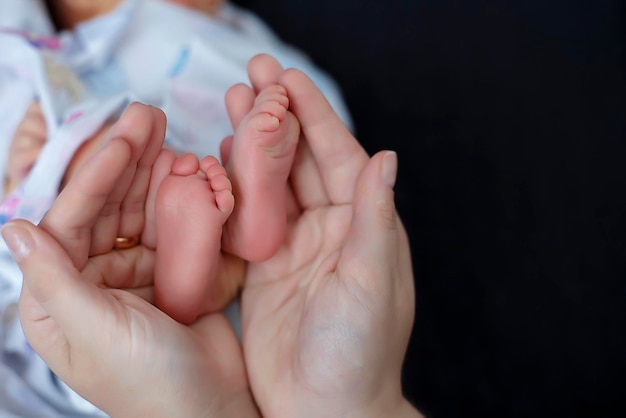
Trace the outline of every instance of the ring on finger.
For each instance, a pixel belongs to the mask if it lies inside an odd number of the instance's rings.
[[[114,249],[121,250],[129,249],[138,246],[141,242],[139,234],[131,237],[117,237],[114,242]]]

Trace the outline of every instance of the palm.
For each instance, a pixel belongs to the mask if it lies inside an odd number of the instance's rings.
[[[63,355],[47,360],[53,370],[58,371],[61,379],[72,383],[79,392],[97,405],[109,405],[107,398],[113,392],[103,391],[101,387],[116,387],[116,397],[123,393],[129,399],[121,399],[119,405],[136,405],[135,393],[146,382],[184,382],[184,388],[173,385],[151,386],[147,391],[151,399],[171,402],[182,397],[201,394],[208,402],[193,402],[190,398],[190,405],[205,405],[237,395],[248,387],[239,343],[228,322],[222,314],[207,316],[188,327],[173,320],[144,299],[151,299],[152,288],[141,284],[150,280],[153,252],[142,246],[130,250],[116,251],[89,258],[82,272],[75,271],[83,291],[90,294],[89,298],[73,298],[72,304],[64,308],[81,317],[85,328],[69,329],[56,321],[42,305],[33,298],[28,288],[23,291],[20,310],[25,331],[36,348],[45,352],[56,347],[66,347]],[[90,381],[84,385],[81,377],[85,370],[90,370]],[[90,338],[91,335],[105,335],[107,338]],[[153,402],[152,407],[157,408],[163,404]]]
[[[374,327],[382,340],[396,338],[404,329],[396,330],[387,326],[404,313],[399,308],[390,313],[382,305],[391,299],[396,307],[412,307],[412,293],[361,282],[359,266],[349,260],[340,250],[345,242],[352,212],[352,205],[322,207],[305,211],[297,221],[289,227],[286,243],[275,257],[265,262],[250,265],[243,300],[244,351],[252,386],[258,403],[264,413],[280,415],[304,406],[303,399],[324,399],[327,406],[334,399],[343,404],[350,401],[365,403],[368,396],[375,396],[377,382],[369,382],[363,378],[363,368],[379,364],[379,354],[383,349],[378,341],[367,341]],[[375,298],[369,297],[372,292],[379,292]],[[263,383],[254,380],[257,376],[263,379]]]
[[[347,416],[364,411],[376,399],[392,399],[402,393],[399,385],[402,361],[410,333],[414,306],[413,281],[406,235],[393,207],[393,197],[388,195],[383,200],[387,205],[373,208],[369,205],[381,197],[372,195],[371,185],[378,184],[382,154],[370,160],[363,149],[347,130],[310,79],[298,71],[290,70],[281,72],[277,63],[265,57],[250,63],[252,84],[258,92],[270,82],[279,81],[289,92],[290,109],[299,120],[302,132],[289,182],[291,192],[287,206],[289,220],[286,239],[277,253],[267,261],[249,264],[242,299],[243,345],[250,384],[261,413],[268,416]],[[384,226],[374,226],[374,236],[369,235],[371,218],[364,214],[386,210]]]

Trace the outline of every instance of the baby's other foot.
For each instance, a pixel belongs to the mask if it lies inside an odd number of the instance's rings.
[[[292,166],[300,133],[298,121],[288,110],[289,102],[286,91],[282,86],[273,85],[262,90],[256,99],[252,108],[239,125],[232,140],[232,147],[229,153],[228,169],[237,201],[233,214],[225,226],[223,244],[227,250],[249,261],[259,261],[269,258],[278,250],[284,239],[286,228],[287,182]]]
[[[178,321],[185,323],[192,323],[200,314],[223,307],[223,284],[219,276],[221,248],[222,227],[233,211],[234,203],[231,184],[226,175],[226,171],[214,157],[205,157],[201,163],[191,153],[174,159],[170,174],[161,182],[157,193],[155,213],[156,232],[155,301],[158,307]]]

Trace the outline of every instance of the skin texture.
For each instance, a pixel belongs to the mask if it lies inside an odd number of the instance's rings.
[[[191,153],[177,158],[164,150],[155,165],[170,165],[167,177],[157,181],[153,175],[154,188],[158,188],[156,209],[157,241],[157,261],[155,275],[156,305],[179,322],[193,323],[200,314],[215,312],[224,307],[224,294],[231,296],[232,284],[239,290],[241,283],[218,280],[222,237],[231,244],[234,253],[247,260],[263,260],[273,255],[284,239],[286,226],[286,184],[295,154],[299,133],[297,121],[287,110],[289,102],[283,86],[271,85],[264,89],[254,100],[254,105],[244,117],[234,134],[235,154],[246,158],[232,158],[242,163],[230,171],[237,173],[236,180],[249,180],[235,183],[235,192],[238,196],[234,217],[229,220],[234,204],[231,185],[224,170],[214,157],[206,157],[200,162]],[[227,219],[229,224],[240,227],[222,229]]]
[[[107,132],[111,128],[111,124],[106,124],[101,128],[90,138],[83,143],[75,152],[67,168],[61,185],[61,190],[68,183],[69,179],[75,175],[79,168],[91,158],[97,151],[102,144],[106,137]]]
[[[222,0],[167,0],[167,1],[202,12],[209,15],[214,15],[218,8],[225,2]]]
[[[286,88],[290,99],[290,109],[301,123],[302,133],[289,185],[295,204],[289,211],[287,236],[278,252],[267,261],[249,264],[242,300],[244,353],[253,393],[264,416],[395,416],[390,411],[413,411],[402,398],[400,375],[414,313],[413,276],[406,233],[395,211],[392,187],[395,180],[397,160],[394,153],[382,152],[370,158],[341,122],[321,94],[304,74],[295,70],[272,70],[262,74],[251,70],[254,89],[258,92],[267,83],[277,81]],[[264,63],[270,57],[260,56],[249,65],[270,68],[279,64]]]
[[[106,13],[114,9],[120,2],[119,0],[48,0],[47,3],[49,10],[58,29],[72,29],[81,22],[88,20]]]
[[[120,0],[47,0],[47,5],[55,24],[58,29],[73,29],[77,24],[109,12],[120,4]],[[210,15],[214,15],[221,4],[223,4],[223,0],[163,0]]]
[[[287,89],[291,108],[303,129],[290,178],[287,235],[276,254],[262,262],[248,263],[242,300],[243,318],[243,345],[241,349],[221,314],[205,315],[189,327],[172,320],[139,297],[150,300],[153,259],[144,247],[111,252],[113,237],[151,228],[139,207],[146,199],[148,186],[145,177],[154,163],[164,120],[134,105],[136,124],[117,126],[113,136],[129,139],[111,141],[69,183],[39,227],[22,221],[9,222],[2,232],[24,274],[25,286],[20,303],[21,324],[32,345],[56,373],[81,394],[114,416],[255,416],[339,417],[420,416],[402,397],[400,373],[414,314],[413,278],[407,237],[395,210],[392,190],[397,170],[397,156],[385,150],[369,158],[306,76],[294,70],[283,71],[271,57],[261,56],[251,61],[249,69],[254,94],[275,81]],[[254,100],[245,102],[232,116],[236,126]],[[235,153],[237,143],[223,146],[229,161],[246,157]]]
[[[226,176],[225,170],[214,157],[205,157],[201,163],[195,155],[187,154],[177,158],[170,158],[165,151],[161,153],[172,165],[170,174],[159,183],[155,216],[157,229],[155,277],[155,305],[178,321],[189,324],[194,323],[200,314],[218,311],[223,305],[222,295],[226,292],[219,279],[222,227],[232,212],[234,204],[231,185]],[[185,300],[186,304],[180,304],[179,300]]]
[[[233,185],[234,192],[237,197],[234,212],[225,227],[222,244],[225,250],[249,261],[263,261],[275,254],[285,237],[287,221],[286,210],[292,204],[287,184],[295,156],[300,134],[299,124],[291,112],[287,111],[290,103],[284,87],[274,84],[268,84],[258,96],[245,85],[238,85],[228,91],[226,97],[226,103],[233,125],[237,127],[234,137],[227,140],[227,145],[222,147],[222,157]]]

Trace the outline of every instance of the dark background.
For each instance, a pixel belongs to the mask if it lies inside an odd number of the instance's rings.
[[[396,198],[411,239],[417,291],[416,321],[403,375],[406,396],[430,417],[626,417],[626,10],[624,1],[568,1],[328,0],[238,0],[264,18],[282,38],[304,50],[339,81],[355,120],[358,138],[371,153],[383,149],[397,149],[401,165]]]

